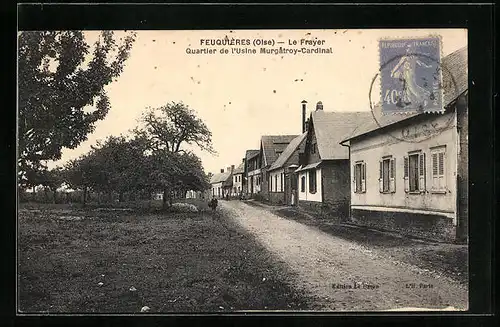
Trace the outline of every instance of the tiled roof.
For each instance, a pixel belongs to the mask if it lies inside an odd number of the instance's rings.
[[[348,148],[339,144],[342,140],[353,132],[358,126],[374,119],[370,111],[364,112],[326,112],[322,110],[318,110],[311,113],[312,120],[317,141],[317,147],[321,160],[349,159]]]
[[[241,163],[239,166],[234,169],[233,174],[240,174],[244,172],[244,163]]]
[[[263,151],[263,156],[264,156],[263,160],[264,166],[271,165],[276,161],[280,154],[284,151],[287,146],[292,140],[299,135],[266,135],[261,137],[261,143]]]
[[[303,147],[305,142],[304,141],[307,134],[308,133],[302,133],[304,134],[298,136],[292,140],[279,156],[269,169],[270,170],[272,170],[280,168],[284,165],[297,149],[302,146]]]
[[[468,75],[467,70],[468,64],[468,58],[467,47],[464,47],[444,57],[442,61],[443,70],[442,68],[444,91],[444,102],[445,108],[468,89]],[[350,139],[402,121],[423,114],[421,113],[415,113],[404,115],[382,115],[380,104],[374,108],[371,121],[367,122],[358,128],[342,141],[346,141]],[[378,118],[375,120],[373,115]]]
[[[210,183],[213,184],[223,182],[225,182],[230,176],[231,175],[230,172],[223,172],[225,173],[220,173],[214,174],[210,180]]]
[[[246,159],[247,161],[256,156],[259,154],[260,150],[247,150],[246,153]]]

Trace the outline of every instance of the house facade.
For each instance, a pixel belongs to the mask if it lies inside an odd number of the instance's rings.
[[[245,159],[243,159],[242,163],[237,167],[234,170],[232,176],[232,185],[231,196],[236,197],[241,196],[243,192],[244,187],[246,186],[245,184],[244,171]]]
[[[260,193],[261,187],[260,152],[259,150],[247,150],[245,164],[245,174],[247,187],[246,190],[248,195],[251,196]]]
[[[292,140],[272,165],[268,168],[269,184],[269,199],[271,203],[278,204],[295,205],[297,201],[297,180],[294,171],[298,168],[299,160],[299,156],[304,150],[306,133],[303,133]]]
[[[225,171],[221,168],[220,173],[212,175],[210,182],[211,188],[211,196],[215,198],[223,199],[230,195],[232,187],[232,171],[234,168],[234,166],[228,167]]]
[[[348,146],[350,150],[351,193],[350,210],[350,218],[352,222],[361,225],[396,231],[406,234],[441,240],[466,240],[468,232],[468,212],[467,208],[468,190],[468,128],[467,77],[462,68],[467,66],[467,52],[464,48],[442,60],[453,73],[456,86],[452,90],[445,88],[446,112],[442,114],[429,114],[423,113],[395,119],[380,117],[377,124],[370,123],[356,131],[342,143]]]
[[[298,194],[298,205],[304,208],[331,214],[342,219],[347,219],[350,197],[350,187],[349,152],[347,148],[339,144],[346,135],[350,135],[358,126],[372,119],[371,112],[323,112],[323,105],[319,101],[315,111],[311,113],[307,125],[304,153],[300,161],[300,166],[295,172],[297,180]]]
[[[259,158],[260,156],[260,174],[262,183],[261,194],[263,196],[263,200],[267,201],[271,201],[271,191],[272,187],[280,189],[280,193],[283,192],[284,186],[284,173],[278,177],[276,172],[271,179],[269,172],[269,170],[273,164],[284,151],[293,139],[297,138],[299,135],[266,135],[261,137],[261,144]]]

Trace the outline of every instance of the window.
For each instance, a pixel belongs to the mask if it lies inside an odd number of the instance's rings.
[[[354,184],[353,188],[355,193],[362,193],[366,192],[366,164],[363,162],[357,162],[354,166],[354,177],[353,184]]]
[[[316,153],[316,143],[312,143],[311,146],[311,153],[314,153],[312,154]]]
[[[277,180],[278,176],[276,174],[274,177],[274,186],[276,193],[277,191],[277,183],[278,185]]]
[[[301,192],[305,192],[305,186],[306,180],[305,176],[301,176],[301,181],[300,188]]]
[[[272,177],[270,174],[268,177],[268,191],[271,192],[272,190]]]
[[[309,193],[315,193],[317,188],[316,185],[316,169],[311,169],[309,172]]]
[[[425,192],[425,153],[419,152],[410,154],[404,157],[404,174],[405,188],[405,192],[418,193]]]
[[[435,191],[440,192],[446,191],[445,166],[446,168],[445,161],[446,147],[436,148],[431,150],[431,155],[432,177],[432,184],[431,191]]]
[[[283,185],[284,179],[283,173],[281,173],[280,176],[280,190],[281,192],[285,191],[282,189],[284,189]]]
[[[395,193],[395,158],[389,157],[385,157],[380,161],[379,176],[379,191],[382,193]]]

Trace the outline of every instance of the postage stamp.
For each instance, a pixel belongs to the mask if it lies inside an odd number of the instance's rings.
[[[380,68],[380,82],[382,110],[384,114],[403,114],[419,112],[444,112],[443,103],[441,61],[441,40],[439,36],[430,36],[423,38],[385,39],[379,40]]]

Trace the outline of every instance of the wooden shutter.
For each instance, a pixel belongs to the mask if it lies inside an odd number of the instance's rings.
[[[408,156],[404,156],[404,190],[405,192],[409,192],[409,160]]]
[[[395,179],[396,175],[395,168],[396,170],[395,162],[395,158],[391,158],[390,161],[390,172],[389,176],[390,180],[389,186],[389,190],[391,193],[395,193]]]
[[[439,179],[439,175],[438,166],[439,166],[438,159],[438,153],[432,153],[431,159],[432,171],[432,189],[438,190],[440,187]]]
[[[381,159],[379,162],[379,192],[383,193],[383,162]]]
[[[356,182],[358,177],[357,176],[357,166],[355,163],[353,166],[353,192],[356,193],[357,193]]]
[[[426,180],[425,176],[426,172],[426,166],[425,153],[420,153],[419,156],[419,168],[418,166],[419,172],[419,191],[421,192],[425,192],[426,188],[426,184],[425,186]]]
[[[361,190],[362,192],[366,192],[366,163],[363,162],[361,165]]]

